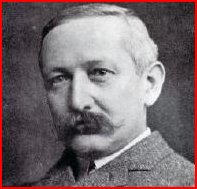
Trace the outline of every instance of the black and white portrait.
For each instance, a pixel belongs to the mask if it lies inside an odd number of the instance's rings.
[[[3,3],[3,186],[194,186],[194,19],[194,3]]]

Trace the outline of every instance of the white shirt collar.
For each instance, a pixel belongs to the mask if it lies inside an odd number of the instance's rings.
[[[139,142],[150,135],[151,133],[151,131],[149,127],[147,127],[147,129],[141,134],[133,140],[123,148],[119,150],[120,151],[114,153],[110,155],[94,161],[96,168],[97,169],[101,168],[103,166],[113,160],[124,152],[129,149],[137,143]]]

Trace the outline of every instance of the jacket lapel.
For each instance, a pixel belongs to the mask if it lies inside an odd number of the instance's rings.
[[[102,168],[98,170],[95,170],[89,173],[89,175],[88,175],[78,182],[77,181],[76,186],[125,186],[128,180],[128,169],[125,165],[125,167],[121,167],[117,170],[114,169],[108,170],[106,168]]]

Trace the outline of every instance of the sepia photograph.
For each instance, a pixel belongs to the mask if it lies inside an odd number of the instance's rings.
[[[134,187],[145,186],[194,186],[195,179],[194,150],[194,3],[147,3],[143,2],[133,3],[32,3],[19,3],[3,3],[3,126],[3,186],[25,186],[29,187],[40,186],[127,186]]]

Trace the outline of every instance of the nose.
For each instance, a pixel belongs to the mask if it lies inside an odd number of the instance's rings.
[[[71,89],[70,101],[70,105],[73,110],[82,111],[88,111],[92,109],[93,101],[93,100],[90,94],[91,88],[90,90],[90,85],[91,85],[89,80],[88,79],[85,74],[79,74],[81,73],[77,74],[73,77],[73,79]]]

